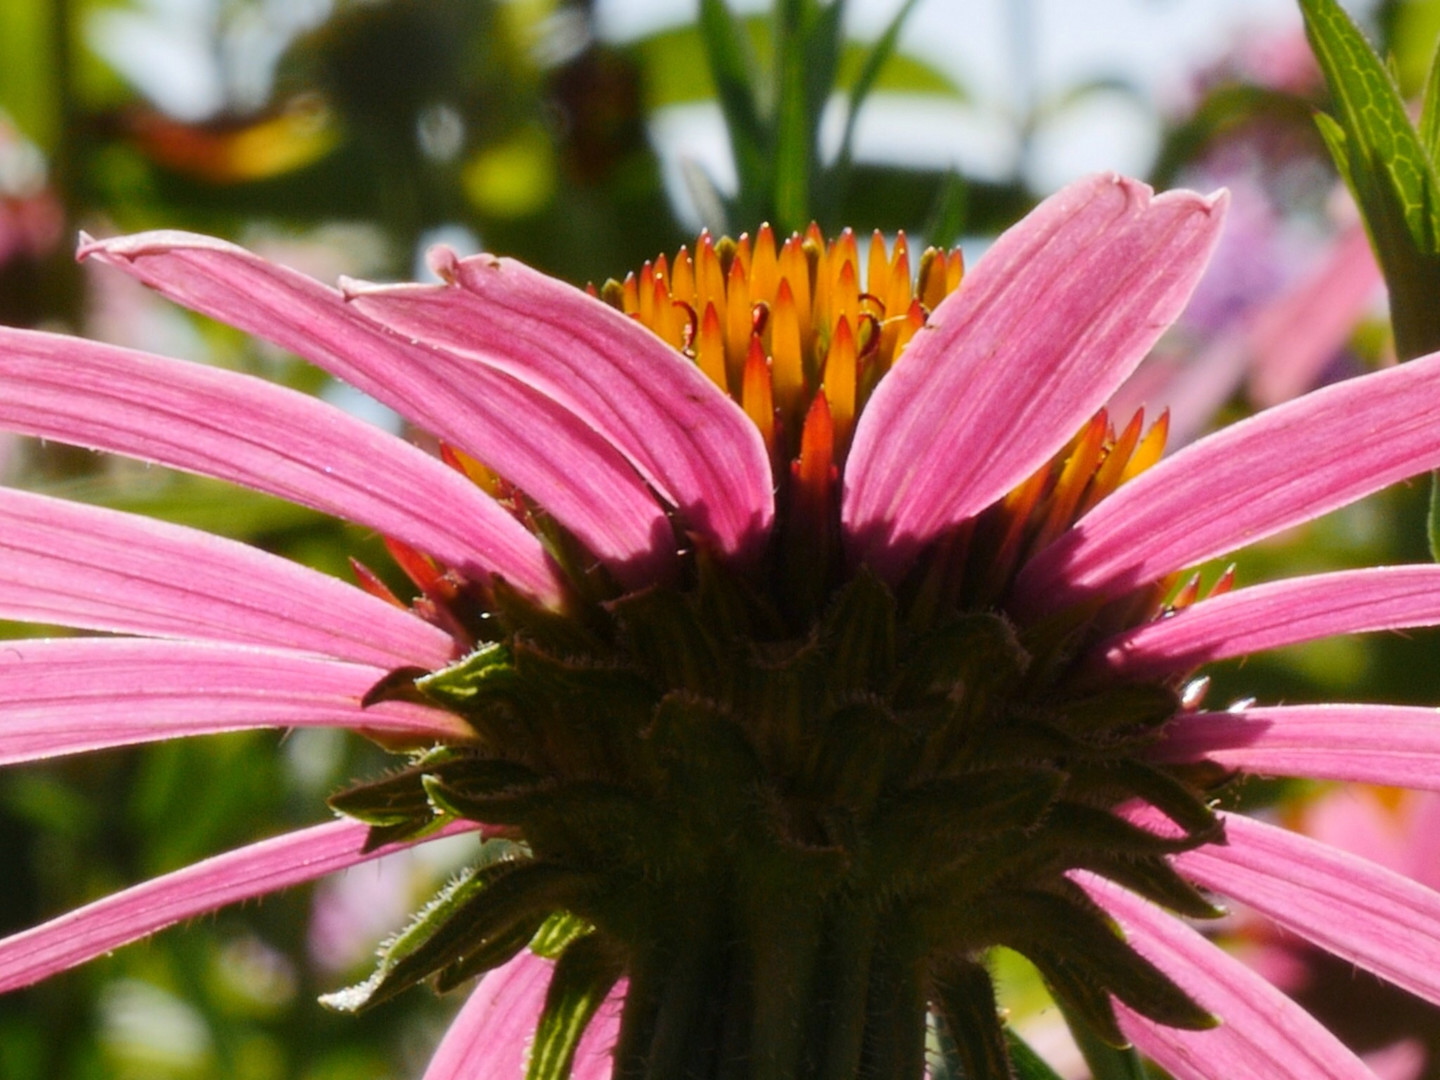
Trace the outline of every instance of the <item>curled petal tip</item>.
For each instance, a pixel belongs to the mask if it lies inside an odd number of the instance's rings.
[[[436,244],[429,248],[426,254],[426,262],[429,269],[441,280],[448,284],[454,285],[458,274],[460,258],[453,248],[444,244]]]
[[[1154,196],[1152,201],[1156,203],[1177,203],[1188,204],[1192,210],[1207,218],[1213,219],[1212,228],[1219,228],[1227,212],[1231,194],[1228,189],[1222,187],[1208,194],[1204,194],[1188,189],[1173,189]]]
[[[1217,227],[1222,223],[1227,212],[1230,200],[1230,192],[1228,188],[1222,187],[1208,194],[1203,194],[1183,189],[1167,193],[1164,197],[1184,197],[1193,200],[1197,210],[1214,219]]]

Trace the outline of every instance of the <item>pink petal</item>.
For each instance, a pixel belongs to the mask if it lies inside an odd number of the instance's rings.
[[[127,633],[220,640],[301,650],[379,666],[441,667],[454,658],[454,643],[444,632],[412,615],[333,578],[235,541],[133,515],[0,488],[0,558],[6,570],[0,577],[0,618]]]
[[[1128,375],[1184,305],[1218,236],[1225,199],[1175,191],[1155,198],[1144,184],[1107,174],[1077,182],[1049,199],[997,240],[955,293],[940,305],[894,370],[883,380],[859,421],[844,480],[843,517],[853,556],[893,579],[915,552],[944,529],[982,510],[1036,469],[1088,419]]]
[[[1229,427],[1183,449],[1121,488],[1026,565],[1016,584],[1016,608],[1041,613],[1096,595],[1117,595],[1179,569],[1225,553],[1322,514],[1404,478],[1440,465],[1440,427],[1424,404],[1440,396],[1440,358],[1438,354],[1321,389]]]
[[[220,855],[111,895],[34,928],[0,941],[0,993],[30,985],[178,922],[239,901],[256,898],[424,841],[410,840],[391,844],[364,854],[361,850],[369,828],[359,822],[337,821],[294,832]],[[465,821],[453,823],[424,839],[476,830],[481,826]]]
[[[1225,814],[1226,844],[1206,846],[1174,857],[1174,865],[1191,881],[1248,905],[1311,942],[1431,1002],[1440,1004],[1440,894],[1367,860],[1294,833],[1236,815]]]
[[[364,730],[425,740],[465,741],[474,734],[462,720],[444,711],[406,702],[385,702],[363,709],[361,697],[386,674],[386,669],[316,658],[297,653],[230,644],[122,638],[13,639],[0,648],[0,765],[95,749],[255,727],[328,726]]]
[[[754,552],[769,532],[774,512],[771,474],[766,449],[755,425],[700,370],[640,324],[590,296],[512,260],[483,255],[461,260],[443,247],[431,253],[433,268],[448,284],[386,287],[348,283],[343,287],[353,307],[395,333],[507,373],[553,398],[607,437],[681,514],[684,521],[722,552]]]
[[[391,407],[434,434],[473,455],[526,492],[572,532],[628,585],[640,586],[673,570],[675,544],[669,522],[641,477],[607,439],[542,389],[468,358],[424,346],[381,329],[352,309],[338,291],[223,241],[181,232],[156,232],[85,244],[80,253],[119,267],[174,300],[293,351]],[[509,325],[496,331],[508,337]]]
[[[1169,975],[1200,1004],[1223,1020],[1221,1026],[1207,1031],[1185,1031],[1155,1024],[1116,1002],[1122,1029],[1142,1050],[1180,1080],[1278,1080],[1375,1080],[1369,1070],[1320,1023],[1254,972],[1170,914],[1112,884],[1086,873],[1075,877],[1121,925],[1130,944]]]
[[[1100,643],[1095,652],[1109,670],[1127,677],[1145,678],[1190,670],[1204,663],[1340,634],[1440,624],[1440,566],[1425,564],[1334,572],[1257,585],[1200,602],[1172,616],[1139,626]]]
[[[63,336],[0,327],[0,427],[129,455],[243,484],[371,527],[431,554],[447,564],[483,577],[495,572],[537,598],[553,603],[562,594],[562,580],[535,538],[463,476],[410,445],[306,395],[231,372]]]
[[[540,1018],[554,963],[522,950],[514,959],[484,976],[450,1026],[421,1080],[519,1080],[524,1076],[529,1047]]]
[[[1165,730],[1163,739],[1150,752],[1157,761],[1182,762],[1208,758],[1228,768],[1263,775],[1305,777],[1440,790],[1440,710],[1386,705],[1326,704],[1307,706],[1249,708],[1223,713],[1200,713],[1178,717]]]

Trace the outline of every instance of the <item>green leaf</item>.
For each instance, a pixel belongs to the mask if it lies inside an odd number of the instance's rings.
[[[378,780],[362,783],[333,794],[327,801],[333,810],[369,825],[388,826],[418,819],[427,820],[435,815],[421,780],[424,774],[438,765],[440,760],[429,760],[390,774]]]
[[[843,220],[845,215],[839,210],[854,176],[853,156],[855,132],[860,112],[872,91],[881,86],[884,74],[891,69],[899,58],[896,53],[900,31],[915,5],[915,0],[905,0],[878,39],[865,53],[853,80],[849,80],[850,92],[846,107],[846,117],[838,155],[826,178],[824,194],[829,212]],[[955,96],[962,99],[966,96],[955,87]]]
[[[993,914],[995,941],[1024,954],[1039,970],[1057,1002],[1074,1009],[1097,1037],[1115,1048],[1126,1048],[1128,1043],[1115,1020],[1112,997],[1160,1024],[1192,1030],[1214,1028],[1219,1022],[1150,961],[1131,948],[1099,907],[1076,887],[1068,887],[1062,896],[1057,892],[1017,892],[1006,895],[1004,909]]]
[[[882,71],[895,55],[900,32],[918,0],[905,0],[886,27],[881,36],[869,50],[850,90],[846,123],[840,150],[840,160],[846,162],[850,160],[853,147],[853,133],[859,111],[868,96],[875,88]]]
[[[492,869],[489,875],[472,867],[445,886],[411,921],[403,930],[381,946],[382,960],[374,974],[363,983],[320,997],[321,1004],[338,1011],[357,1012],[376,1002],[375,994],[394,967],[430,940],[475,896],[482,891],[497,871]]]
[[[1216,906],[1202,893],[1172,869],[1168,861],[1157,856],[1143,857],[1110,854],[1102,851],[1084,857],[1087,869],[1180,914],[1199,919],[1216,919],[1225,916],[1225,910]]]
[[[564,908],[592,883],[582,874],[556,865],[515,858],[496,862],[467,874],[442,892],[405,931],[385,947],[379,969],[366,982],[320,999],[324,1005],[343,1011],[357,1011],[381,1003],[431,975],[437,975],[437,986],[442,992],[479,973],[507,962],[533,937],[554,911]]]
[[[1061,1080],[1059,1074],[1055,1072],[1033,1048],[1015,1032],[1013,1028],[1007,1027],[1005,1033],[1013,1072],[1015,1080]]]
[[[500,643],[490,643],[482,646],[447,668],[442,669],[416,681],[416,686],[424,693],[439,703],[449,707],[462,708],[482,694],[486,684],[497,680],[506,685],[514,679],[511,651]]]
[[[806,3],[787,0],[777,5],[776,57],[775,174],[773,201],[779,229],[782,234],[803,229],[812,216],[811,196],[818,165],[817,147],[820,116],[832,88],[841,48],[843,0],[834,0],[818,8]]]
[[[1394,79],[1337,0],[1300,0],[1309,39],[1335,99],[1337,118],[1319,127],[1359,206],[1390,291],[1392,320],[1398,354],[1406,360],[1440,348],[1440,306],[1433,301],[1440,289],[1440,187],[1430,155],[1410,121]]]
[[[1084,803],[1089,795],[1119,801],[1137,797],[1159,810],[1185,831],[1191,839],[1217,840],[1222,832],[1221,822],[1205,800],[1164,770],[1137,760],[1121,758],[1109,761],[1077,761],[1072,765],[1066,793],[1068,799]]]
[[[945,250],[955,245],[964,230],[969,209],[969,187],[959,173],[952,171],[943,178],[930,209],[923,233],[934,247]]]
[[[1432,558],[1435,562],[1440,562],[1440,471],[1432,472],[1432,482],[1427,520],[1427,528],[1429,547]]]
[[[758,67],[750,51],[743,27],[723,0],[700,0],[700,29],[707,59],[729,135],[739,177],[740,203],[743,214],[747,199],[769,189],[771,134],[761,114],[758,93]]]
[[[934,1080],[991,1080],[991,1076],[1004,1076],[1006,1080],[1064,1080],[1011,1026],[1005,1025],[1002,1032],[1009,1061],[1009,1072],[972,1076],[966,1072],[955,1040],[944,1021],[932,1015],[930,1019],[931,1057],[931,1075]]]
[[[557,912],[547,919],[530,944],[531,951],[548,959],[557,959],[575,942],[593,932],[594,928],[590,923],[568,912]]]
[[[739,172],[740,192],[731,211],[741,227],[768,216],[782,233],[801,229],[815,216],[833,216],[844,195],[842,178],[850,170],[845,152],[837,166],[825,170],[819,161],[818,132],[822,113],[832,93],[850,87],[852,114],[873,89],[963,99],[966,95],[951,79],[922,61],[895,54],[901,16],[873,47],[845,41],[843,30],[844,0],[790,0],[777,4],[772,18],[737,18],[721,0],[703,0],[699,29],[670,30],[646,39],[638,47],[648,77],[647,108],[718,97],[727,124]],[[915,1],[906,0],[906,14]],[[707,66],[712,82],[701,72]]]
[[[60,135],[61,110],[59,81],[64,75],[56,70],[54,40],[56,33],[69,32],[70,27],[59,24],[56,8],[52,4],[0,3],[0,100],[21,132],[47,149],[52,149]]]
[[[1388,17],[1390,21],[1385,37],[1388,47],[1392,50],[1402,92],[1408,97],[1422,87],[1433,62],[1433,44],[1440,35],[1440,4],[1430,0],[1412,0],[1404,3],[1383,5],[1381,17]]]
[[[622,966],[597,936],[593,935],[575,941],[562,955],[555,967],[532,1046],[525,1080],[566,1080],[570,1076],[575,1052],[586,1027],[622,973]]]
[[[827,179],[827,196],[831,205],[827,208],[833,210],[842,197],[851,175],[853,159],[853,140],[859,112],[887,64],[895,54],[899,33],[917,0],[905,0],[877,41],[867,52],[851,86],[846,109],[846,118],[837,159]]]
[[[666,29],[640,40],[633,46],[645,74],[644,101],[646,111],[713,100],[717,93],[707,65],[706,48],[700,31],[694,24]],[[889,55],[875,77],[871,90],[877,93],[938,98],[959,103],[970,99],[969,91],[949,74],[920,58],[896,52]],[[852,91],[876,48],[876,43],[849,40],[842,47],[834,85],[841,92]],[[772,27],[768,16],[751,15],[739,19],[760,70],[766,70],[766,61],[773,53]]]
[[[1118,1048],[1107,1043],[1097,1036],[1093,1029],[1062,999],[1057,998],[1057,1003],[1091,1072],[1092,1080],[1148,1080],[1148,1075],[1140,1056],[1133,1046]]]
[[[1434,189],[1435,181],[1424,154],[1418,152],[1420,144],[1391,75],[1337,0],[1300,0],[1306,19],[1307,33],[1337,103],[1340,125],[1354,145],[1352,160],[1385,170],[1394,185],[1404,220],[1414,237],[1421,237],[1433,228],[1434,220],[1428,213],[1426,188]]]
[[[1422,111],[1418,131],[1421,143],[1430,161],[1432,168],[1440,168],[1440,48],[1437,48],[1429,69],[1422,104]]]
[[[955,959],[941,964],[934,980],[934,991],[943,1014],[944,1026],[958,1071],[952,1066],[952,1075],[973,1079],[1010,1076],[1011,1070],[1007,1044],[996,1002],[991,976],[984,966],[971,960]]]

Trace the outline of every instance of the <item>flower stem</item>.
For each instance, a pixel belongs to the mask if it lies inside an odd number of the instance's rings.
[[[758,893],[742,903],[725,905],[721,889],[707,896],[691,895],[687,910],[666,929],[667,946],[633,961],[616,1057],[616,1080],[854,1080],[862,1075],[917,1080],[923,1075],[926,1007],[925,986],[915,952],[887,920],[883,925],[871,906],[848,898],[824,898],[811,891]]]

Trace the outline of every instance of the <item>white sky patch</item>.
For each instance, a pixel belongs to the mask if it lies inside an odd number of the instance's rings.
[[[924,60],[965,87],[972,97],[965,105],[874,96],[861,117],[856,132],[856,159],[893,161],[916,167],[956,167],[971,176],[997,181],[1020,172],[1042,193],[1100,167],[1143,174],[1154,161],[1160,118],[1185,100],[1190,78],[1243,41],[1302,32],[1299,11],[1294,0],[920,0],[902,31],[902,50]],[[653,119],[650,132],[662,156],[670,192],[678,194],[683,211],[694,216],[681,179],[681,159],[700,165],[722,190],[734,191],[734,168],[716,108],[669,109]],[[698,17],[698,0],[598,0],[595,18],[602,38],[629,42]],[[848,17],[852,34],[867,41],[878,37],[898,9],[900,0],[853,0]],[[1057,100],[1076,86],[1103,79],[1133,87],[1137,92],[1105,91],[1056,109]],[[1042,115],[1027,146],[1020,139],[1020,119],[1033,107]],[[766,12],[769,2],[731,0],[739,12]],[[1345,7],[1363,15],[1374,3],[1346,0]]]

